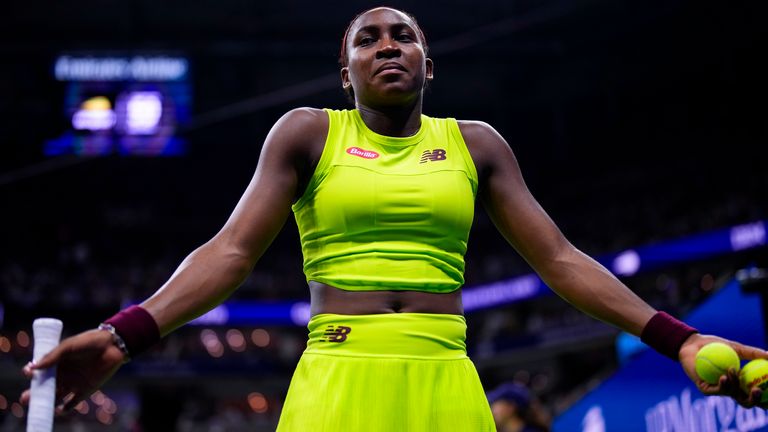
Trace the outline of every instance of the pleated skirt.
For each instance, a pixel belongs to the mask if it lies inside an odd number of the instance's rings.
[[[476,370],[466,353],[466,321],[459,315],[410,313],[372,315],[345,315],[323,314],[314,316],[309,323],[309,338],[307,347],[298,364],[291,382],[278,427],[279,432],[359,432],[428,431],[475,432],[496,431],[487,399]]]

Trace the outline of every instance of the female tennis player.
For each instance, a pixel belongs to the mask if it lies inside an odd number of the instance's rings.
[[[754,406],[760,393],[742,394],[733,375],[724,375],[716,386],[697,379],[693,360],[698,349],[708,342],[725,341],[744,359],[768,357],[763,350],[703,334],[645,303],[602,266],[569,243],[528,190],[511,147],[490,125],[481,122],[429,117],[422,113],[423,90],[435,71],[422,30],[412,16],[395,9],[382,7],[368,10],[351,20],[341,46],[341,83],[354,100],[355,110],[301,108],[285,113],[268,134],[253,178],[222,230],[186,258],[167,282],[149,299],[118,313],[96,329],[70,337],[36,364],[25,367],[25,373],[58,364],[59,407],[68,409],[97,389],[131,356],[138,355],[165,335],[224,301],[244,280],[293,211],[299,230],[311,300],[308,345],[293,376],[279,424],[279,431],[493,431],[494,421],[476,370],[466,354],[464,322],[460,291],[463,284],[464,258],[475,202],[478,197],[502,234],[556,293],[583,312],[640,337],[650,346],[676,360],[704,394],[728,394],[745,406]]]

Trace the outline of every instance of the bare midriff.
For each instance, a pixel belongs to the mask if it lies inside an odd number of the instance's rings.
[[[461,298],[461,289],[448,293],[436,293],[417,291],[378,290],[374,291],[347,291],[314,281],[310,281],[309,285],[311,297],[311,316],[326,313],[349,315],[382,314],[391,313],[414,313],[463,314],[463,310]]]

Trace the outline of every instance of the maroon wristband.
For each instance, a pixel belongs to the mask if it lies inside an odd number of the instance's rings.
[[[160,335],[159,328],[153,317],[144,309],[138,306],[134,305],[121,311],[103,322],[112,325],[117,333],[124,341],[127,349],[131,357],[134,357],[150,348],[160,340]]]
[[[676,361],[679,361],[679,351],[682,345],[689,336],[699,331],[664,312],[657,312],[648,322],[643,329],[641,335],[641,341],[648,345],[660,353]]]

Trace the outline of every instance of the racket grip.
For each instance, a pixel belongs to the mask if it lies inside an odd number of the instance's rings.
[[[46,369],[34,370],[31,382],[29,407],[27,419],[27,432],[51,432],[53,428],[54,409],[56,388],[56,366]],[[53,318],[38,318],[33,321],[33,360],[38,361],[59,344],[63,325],[61,320]]]

